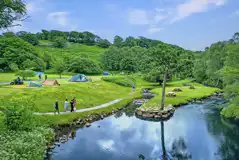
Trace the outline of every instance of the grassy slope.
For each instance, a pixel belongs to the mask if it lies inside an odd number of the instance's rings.
[[[177,81],[169,83],[168,84],[166,88],[166,93],[173,90],[176,87],[180,87],[182,90],[182,92],[175,92],[177,96],[175,97],[166,97],[165,100],[165,106],[170,105],[168,104],[177,105],[185,103],[186,103],[190,100],[196,98],[201,98],[207,96],[209,96],[219,90],[220,89],[210,87],[206,87],[200,84],[195,83],[191,83],[194,87],[195,85],[195,89],[189,89],[189,87],[187,86],[183,86],[183,83],[187,82],[191,82],[188,80],[184,80],[182,81]],[[162,88],[155,88],[157,89],[153,89],[152,92],[158,94],[154,98],[147,103],[140,107],[142,108],[139,109],[146,110],[158,110],[160,106],[161,102]]]
[[[77,109],[93,107],[94,106],[109,102],[118,98],[123,98],[131,93],[131,89],[129,88],[120,86],[112,83],[108,83],[103,81],[96,81],[85,83],[66,82],[68,80],[58,80],[61,85],[60,87],[50,87],[50,86],[39,88],[15,88],[15,86],[0,86],[0,101],[7,103],[10,99],[14,99],[20,97],[22,98],[27,97],[31,98],[32,101],[34,101],[36,107],[36,111],[43,112],[48,112],[53,111],[54,108],[53,105],[56,99],[59,101],[59,106],[61,111],[63,111],[63,104],[66,97],[69,99],[76,97],[77,101]],[[93,78],[93,80],[100,77]]]
[[[55,58],[61,58],[64,56],[74,56],[87,57],[93,60],[97,61],[101,60],[100,59],[101,54],[107,49],[105,49],[95,46],[90,46],[79,44],[73,43],[69,43],[68,47],[66,48],[60,49],[62,48],[57,48],[46,45],[47,44],[52,43],[48,41],[41,41],[40,44],[41,45],[37,47],[37,51],[38,50],[40,54],[43,54],[44,52],[49,53]]]

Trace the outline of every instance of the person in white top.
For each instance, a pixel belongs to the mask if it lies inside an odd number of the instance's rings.
[[[69,103],[67,99],[66,99],[64,104],[64,108],[65,112],[69,109],[68,108]]]

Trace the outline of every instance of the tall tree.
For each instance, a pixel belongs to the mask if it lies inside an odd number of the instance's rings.
[[[21,0],[1,0],[0,3],[0,29],[5,29],[9,27],[18,26],[21,24],[16,21],[23,21],[25,16],[26,16],[26,7],[23,1]],[[15,25],[14,23],[15,21]]]
[[[123,38],[117,35],[114,37],[113,45],[114,43],[114,46],[119,47],[123,46],[123,40],[124,42]]]
[[[174,48],[168,45],[163,45],[159,44],[159,45],[151,50],[151,53],[154,58],[161,73],[164,73],[162,92],[162,96],[161,107],[160,109],[162,110],[164,109],[165,95],[165,91],[166,87],[167,77],[169,73],[173,73],[176,70],[178,59],[179,54],[177,50]]]

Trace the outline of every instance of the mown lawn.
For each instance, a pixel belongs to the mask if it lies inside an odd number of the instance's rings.
[[[22,88],[15,88],[15,86],[0,86],[0,101],[7,106],[7,102],[12,99],[15,101],[19,100],[16,98],[29,98],[29,100],[33,101],[35,105],[36,111],[41,112],[50,112],[54,110],[53,104],[57,99],[59,102],[60,111],[63,111],[63,103],[67,97],[69,101],[74,97],[76,97],[77,103],[77,109],[86,108],[92,107],[98,105],[120,98],[122,98],[130,94],[132,88],[123,87],[112,83],[108,83],[103,81],[97,81],[84,83],[70,82],[63,80],[59,80],[61,86],[57,87],[51,86],[47,86],[40,88],[28,88],[30,87]]]
[[[190,100],[196,98],[200,98],[212,95],[214,93],[220,90],[217,88],[207,87],[200,84],[190,82],[190,80],[184,80],[180,81],[176,81],[168,83],[166,89],[166,93],[173,90],[176,87],[180,87],[182,90],[182,92],[174,92],[178,96],[174,97],[165,97],[165,106],[170,105],[168,104],[177,105],[185,103],[186,103]],[[141,107],[140,109],[145,110],[157,110],[160,108],[161,102],[162,88],[156,88],[152,90],[152,92],[158,95],[156,96],[148,102],[142,106]],[[195,89],[189,89],[189,87],[187,86],[183,86],[183,83],[189,83],[195,87]]]

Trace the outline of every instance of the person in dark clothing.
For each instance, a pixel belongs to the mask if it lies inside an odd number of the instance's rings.
[[[17,78],[17,84],[20,84],[21,82],[19,75]]]
[[[41,80],[41,74],[39,74],[39,80]]]
[[[47,80],[47,75],[45,73],[45,80]]]
[[[75,111],[74,110],[74,100],[72,99],[70,103],[71,107],[71,112]]]
[[[56,114],[57,111],[58,113],[58,115],[59,113],[60,115],[58,102],[57,99],[54,105],[55,109],[54,113]]]

